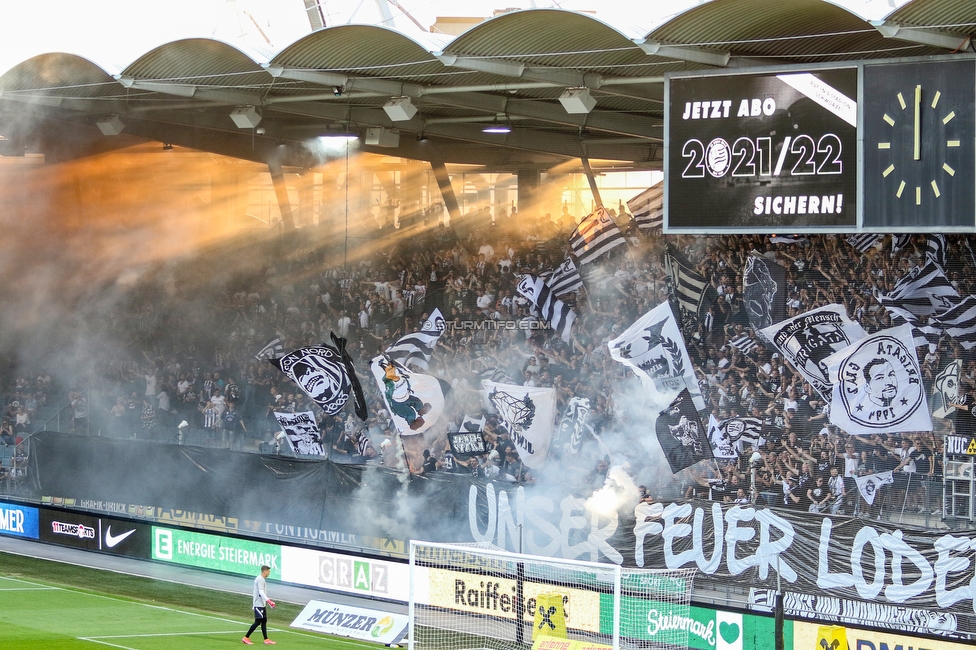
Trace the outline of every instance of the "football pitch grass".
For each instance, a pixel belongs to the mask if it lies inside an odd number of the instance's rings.
[[[128,650],[199,649],[245,647],[241,640],[252,621],[250,595],[228,593],[8,554],[0,553],[0,648],[7,650],[25,648],[46,650],[116,648]],[[295,649],[378,650],[385,646],[331,637],[288,628],[303,607],[280,602],[275,609],[269,609],[269,636],[282,648]],[[260,627],[251,637],[257,647],[263,643]],[[273,598],[273,584],[268,588]]]

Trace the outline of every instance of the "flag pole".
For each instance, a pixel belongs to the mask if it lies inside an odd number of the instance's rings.
[[[583,168],[586,177],[596,205],[599,209],[604,207],[598,187],[589,162],[588,156],[584,154],[580,158]]]

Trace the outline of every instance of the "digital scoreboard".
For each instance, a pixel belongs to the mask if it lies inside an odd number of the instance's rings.
[[[963,56],[890,61],[876,60],[833,65],[667,74],[665,97],[665,233],[929,232],[976,232],[976,57]]]

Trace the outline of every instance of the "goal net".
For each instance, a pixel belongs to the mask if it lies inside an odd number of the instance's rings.
[[[687,647],[691,618],[690,606],[695,570],[665,571],[623,568],[616,565],[524,555],[501,550],[489,544],[451,544],[411,541],[410,545],[409,650],[505,650],[521,648],[540,650],[576,650],[607,648],[650,648]]]

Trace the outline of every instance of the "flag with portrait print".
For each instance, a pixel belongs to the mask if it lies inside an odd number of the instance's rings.
[[[909,324],[873,333],[823,360],[833,387],[830,409],[830,422],[852,435],[932,431],[932,421],[922,380],[922,375]]]
[[[346,403],[352,390],[352,383],[341,354],[336,348],[322,344],[300,348],[277,359],[269,359],[270,363],[276,367],[287,376],[321,408],[329,415],[334,415],[340,411]]]
[[[960,388],[960,378],[962,366],[961,360],[955,359],[948,363],[938,374],[935,379],[932,393],[933,399],[933,417],[940,418],[947,418],[956,412],[956,408],[951,404],[964,404],[967,396]]]
[[[588,427],[586,420],[591,409],[589,398],[573,397],[569,401],[559,424],[557,438],[558,443],[562,444],[570,454],[578,454],[583,445],[584,435]]]
[[[862,498],[866,501],[868,505],[873,505],[876,496],[880,490],[885,485],[889,485],[894,483],[893,472],[890,470],[884,472],[855,477],[855,481]]]
[[[848,318],[846,308],[839,304],[829,304],[786,319],[762,330],[762,334],[824,399],[830,401],[832,393],[831,384],[824,361],[830,355],[865,337],[867,333],[860,324]]]
[[[760,255],[754,254],[747,257],[743,275],[742,295],[744,308],[748,317],[750,325],[756,330],[760,330],[786,318],[787,313],[786,306],[787,287],[786,282],[786,268]]]

